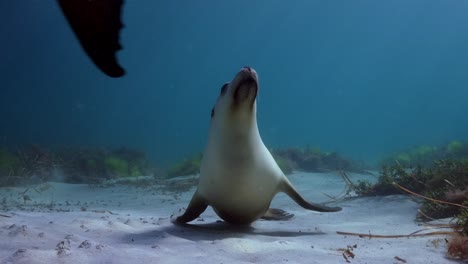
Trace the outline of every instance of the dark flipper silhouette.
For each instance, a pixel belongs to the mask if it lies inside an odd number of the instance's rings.
[[[281,221],[288,220],[294,217],[294,214],[291,214],[281,209],[271,208],[269,208],[265,214],[261,218],[265,220],[272,220]]]
[[[110,77],[120,77],[125,74],[125,70],[117,63],[116,52],[122,48],[119,42],[119,34],[123,25],[121,21],[121,11],[124,0],[57,0],[65,16],[76,35],[82,47],[97,67]]]

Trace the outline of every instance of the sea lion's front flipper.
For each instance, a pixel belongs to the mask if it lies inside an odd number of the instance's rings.
[[[193,196],[186,210],[183,215],[177,217],[175,221],[178,223],[186,223],[192,221],[198,217],[202,213],[207,209],[208,204],[205,199],[198,194],[198,189]]]
[[[315,203],[312,203],[304,199],[296,190],[289,181],[285,177],[284,179],[280,185],[280,191],[285,193],[299,205],[304,208],[310,210],[312,210],[322,212],[334,212],[342,210],[342,208],[340,207],[330,207]]]
[[[261,219],[270,220],[282,221],[292,219],[290,218],[294,217],[294,214],[291,214],[281,209],[271,208],[270,207]]]
[[[119,64],[115,53],[122,48],[119,41],[120,31],[123,26],[121,19],[123,0],[101,0],[97,1],[83,0],[57,0],[58,3],[71,27],[75,33],[82,47],[97,67],[110,77],[120,77],[124,75],[125,71]]]

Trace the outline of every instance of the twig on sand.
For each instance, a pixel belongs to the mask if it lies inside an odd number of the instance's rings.
[[[111,212],[113,211],[107,210],[92,210],[92,212],[97,213],[108,213],[112,215],[119,215],[116,213]]]
[[[355,186],[354,184],[347,175],[344,171],[340,171],[339,173],[341,177],[342,177],[346,184],[352,188],[356,187]]]
[[[0,213],[0,217],[2,217],[11,218],[12,216],[1,214]]]
[[[401,258],[397,256],[396,256],[393,258],[397,260],[398,261],[399,261],[403,263],[407,263],[407,261],[406,260]]]
[[[343,199],[345,197],[335,197],[322,192],[321,194],[329,198],[331,200],[327,202],[324,202],[324,204],[337,202]]]
[[[344,258],[347,263],[351,263],[348,258],[345,254],[346,253],[342,253],[343,258]]]
[[[349,195],[351,189],[355,186],[354,184],[349,178],[344,171],[340,170],[340,171],[335,172],[342,177],[346,185],[345,186],[343,190],[338,195],[334,196],[332,196],[322,192],[322,194],[328,197],[332,201],[326,202],[324,204],[341,201],[345,199],[347,195]]]
[[[455,224],[453,224],[447,223],[449,224],[441,223],[423,223],[422,225],[430,227],[443,228],[450,228],[456,230],[461,228],[461,227]]]
[[[356,244],[353,246],[348,245],[346,248],[339,248],[338,251],[341,252],[343,257],[347,263],[351,263],[350,258],[354,259],[355,255],[356,256],[353,252],[354,249],[357,248],[357,244]]]
[[[343,235],[358,236],[362,238],[404,238],[417,237],[421,237],[439,235],[452,235],[457,234],[457,232],[437,231],[419,234],[419,232],[423,231],[425,230],[419,230],[417,231],[407,235],[383,235],[358,233],[347,232],[337,231],[336,233],[340,235]]]
[[[421,198],[434,202],[438,203],[451,205],[463,208],[468,209],[468,206],[466,206],[459,204],[445,201],[431,198],[417,193],[411,191],[396,183],[397,182],[392,182],[392,184],[401,190]]]
[[[436,219],[431,217],[424,213],[422,210],[418,209],[419,214],[420,214],[424,217],[433,221],[438,220]]]

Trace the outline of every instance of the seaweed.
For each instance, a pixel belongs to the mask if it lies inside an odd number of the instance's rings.
[[[397,161],[392,165],[383,166],[377,182],[373,185],[366,181],[358,181],[357,185],[347,180],[348,189],[355,192],[359,196],[383,196],[399,194],[416,193],[429,198],[423,201],[416,218],[420,220],[426,220],[439,219],[447,217],[452,217],[460,213],[460,207],[453,204],[462,204],[468,197],[468,160],[460,160],[442,159],[433,162],[431,167],[416,166],[415,168],[406,168]],[[433,202],[434,200],[441,201],[447,201],[447,203]]]
[[[127,161],[118,157],[114,156],[109,156],[105,158],[104,163],[107,168],[112,175],[121,176],[127,175],[128,173],[128,165]]]
[[[18,150],[14,153],[3,150],[0,153],[0,186],[12,186],[36,184],[49,181],[54,181],[70,183],[100,183],[106,180],[124,177],[135,177],[145,175],[156,174],[155,170],[143,152],[127,148],[108,149],[106,148],[63,148],[55,150],[48,150],[37,145],[32,145]]]
[[[167,172],[167,176],[170,178],[180,176],[199,174],[201,163],[202,158],[202,154],[196,154],[189,158],[184,159],[176,163],[171,167],[169,168]]]
[[[468,236],[468,209],[466,208],[464,208],[459,214],[457,217],[457,225],[460,226],[461,230],[461,234],[464,236]],[[463,202],[463,205],[468,207],[468,197],[467,200]]]
[[[466,153],[468,146],[467,146],[463,143],[462,142],[457,140],[454,140],[447,144],[446,148],[446,152],[450,155],[459,156],[457,155],[462,155],[466,154]]]
[[[384,166],[393,164],[397,162],[405,168],[410,168],[418,166],[428,167],[432,166],[435,160],[450,159],[461,160],[468,159],[468,144],[457,140],[453,140],[448,143],[438,146],[434,146],[424,145],[416,146],[392,155],[386,158],[381,161],[381,165]]]
[[[440,200],[429,197],[415,193],[395,183],[394,183],[397,187],[408,193],[419,197],[425,199],[425,200],[434,204],[446,205],[450,205],[454,207],[461,208],[460,213],[456,216],[457,220],[456,225],[438,225],[438,227],[448,227],[453,229],[453,232],[432,232],[432,234],[444,234],[451,235],[450,240],[447,240],[448,244],[447,249],[447,257],[450,258],[460,260],[468,260],[468,238],[467,234],[468,226],[468,198],[465,193],[465,199],[462,204],[455,203],[443,200]]]
[[[7,174],[15,174],[19,169],[20,160],[17,156],[10,152],[6,149],[0,149],[0,172],[2,175]]]
[[[71,149],[68,154],[70,162],[66,168],[68,179],[68,181],[77,183],[82,182],[101,182],[99,181],[127,177],[136,177],[151,174],[151,166],[149,161],[143,152],[126,148],[119,148],[115,149],[83,149],[79,151]]]
[[[343,157],[339,154],[335,152],[324,152],[317,148],[313,148],[308,146],[304,148],[294,147],[279,149],[272,149],[271,152],[277,161],[281,162],[281,165],[285,165],[285,169],[287,172],[295,170],[310,172],[324,172],[340,170],[364,173],[366,166],[350,160]]]
[[[365,166],[344,158],[336,152],[323,152],[318,148],[307,147],[303,148],[293,147],[292,148],[274,149],[270,151],[273,157],[280,168],[285,174],[290,174],[295,170],[311,172],[324,172],[340,170],[365,173],[364,169]],[[166,171],[169,178],[186,175],[191,175],[199,173],[201,164],[202,154],[197,154],[187,158],[183,159],[175,163]]]
[[[358,183],[353,186],[352,191],[353,191],[359,196],[368,196],[371,191],[373,190],[372,186],[373,186],[369,181],[365,180],[359,180],[356,182]]]
[[[468,260],[468,237],[466,236],[454,235],[450,240],[447,247],[447,256],[450,258],[460,260]]]

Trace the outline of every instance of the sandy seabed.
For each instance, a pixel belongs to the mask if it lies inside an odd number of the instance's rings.
[[[304,210],[283,194],[277,194],[271,207],[284,209],[296,216],[288,221],[270,221],[260,220],[247,227],[237,227],[222,223],[210,207],[199,218],[188,225],[173,225],[170,218],[171,214],[180,214],[180,210],[186,207],[195,189],[174,191],[160,186],[133,187],[118,185],[103,187],[73,184],[49,183],[48,185],[32,186],[23,194],[27,187],[15,188],[0,188],[0,214],[0,263],[185,263],[348,263],[343,254],[347,256],[349,263],[444,263],[457,263],[445,257],[446,247],[445,236],[414,237],[408,238],[361,238],[357,236],[338,235],[336,231],[385,235],[397,235],[408,234],[424,228],[414,221],[419,204],[413,199],[404,195],[349,199],[338,203],[344,210],[334,213],[321,213]],[[302,195],[315,202],[323,202],[329,199],[325,194],[335,196],[343,192],[344,184],[342,179],[334,174],[297,172],[288,177]],[[371,177],[364,175],[350,174],[352,180]],[[191,177],[185,177],[171,181],[185,181]]]

